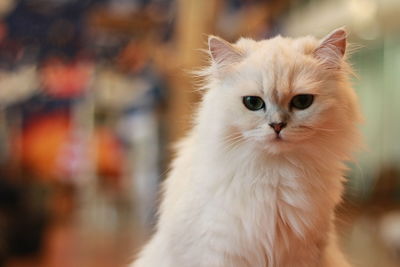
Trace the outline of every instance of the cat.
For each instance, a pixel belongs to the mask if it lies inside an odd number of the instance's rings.
[[[131,267],[327,267],[350,267],[337,243],[334,226],[334,208],[341,200],[346,162],[352,159],[353,152],[359,148],[361,137],[358,126],[362,119],[354,90],[349,81],[352,71],[346,59],[347,32],[341,28],[335,30],[320,40],[311,36],[292,39],[279,36],[267,40],[257,41],[243,38],[233,44],[213,35],[208,38],[210,66],[199,72],[205,81],[203,97],[195,116],[192,129],[178,146],[177,154],[168,177],[163,186],[163,195],[156,232]]]

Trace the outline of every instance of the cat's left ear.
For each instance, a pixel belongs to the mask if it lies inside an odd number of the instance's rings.
[[[209,49],[212,60],[218,65],[228,65],[239,62],[243,57],[243,54],[241,50],[232,44],[226,41],[221,38],[214,36],[209,36],[208,41]]]
[[[314,51],[314,56],[318,59],[322,61],[324,65],[325,65],[329,68],[340,68],[340,63],[345,54],[347,43],[347,33],[344,28],[340,28],[333,31],[321,40],[320,44]]]

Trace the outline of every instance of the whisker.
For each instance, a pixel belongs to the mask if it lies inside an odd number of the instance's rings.
[[[264,135],[264,129],[258,128],[251,130],[245,132],[244,135],[245,138],[258,137],[263,137]]]
[[[240,134],[236,133],[235,134],[229,135],[224,138],[225,143],[226,142],[230,142],[228,141],[239,139],[244,137]]]
[[[331,129],[325,128],[316,127],[312,126],[300,125],[301,126],[293,127],[294,128],[304,128],[310,130],[318,130],[328,132],[340,132],[340,130]]]
[[[239,140],[235,142],[228,145],[225,145],[223,148],[226,154],[228,154],[232,151],[233,151],[239,147],[242,142],[239,142],[243,140]]]

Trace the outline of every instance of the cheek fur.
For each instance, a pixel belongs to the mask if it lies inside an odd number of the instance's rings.
[[[335,101],[330,98],[316,106],[300,116],[294,116],[285,134],[287,138],[295,142],[303,142],[308,140],[312,141],[316,139],[335,139],[337,134],[345,130],[346,126],[345,120],[349,120],[342,111],[342,107]]]
[[[320,125],[318,124],[324,123],[331,112],[334,112],[334,109],[337,105],[336,101],[332,98],[327,97],[323,97],[319,96],[316,100],[310,107],[304,110],[296,110],[292,112],[291,119],[291,124],[293,127],[304,126],[310,127]]]

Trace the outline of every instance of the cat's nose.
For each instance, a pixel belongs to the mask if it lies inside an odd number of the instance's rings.
[[[283,122],[278,122],[280,123],[274,122],[272,123],[270,123],[269,126],[274,129],[274,130],[278,135],[282,129],[286,127],[287,123]]]

